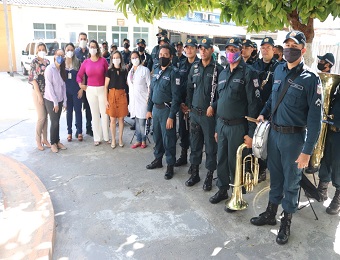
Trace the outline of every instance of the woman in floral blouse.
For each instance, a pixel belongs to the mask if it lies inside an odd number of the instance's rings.
[[[40,151],[44,150],[43,144],[47,147],[52,147],[48,141],[47,136],[47,112],[45,107],[43,98],[45,90],[45,81],[44,74],[46,67],[50,64],[49,60],[45,58],[47,51],[46,45],[43,43],[39,43],[36,49],[36,53],[37,57],[31,61],[31,67],[29,75],[29,82],[33,87],[32,95],[34,103],[36,108],[38,119],[36,127],[36,139],[37,147]]]

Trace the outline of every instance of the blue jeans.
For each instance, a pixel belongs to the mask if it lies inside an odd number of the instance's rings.
[[[136,124],[136,132],[137,142],[141,143],[146,141],[145,128],[146,123],[146,119],[137,118],[136,116],[135,120]]]
[[[73,112],[74,109],[75,113],[75,124],[77,131],[78,134],[82,134],[82,110],[81,112],[82,106],[82,99],[78,99],[77,93],[73,94],[66,93],[67,97],[67,112],[66,110],[67,126],[68,134],[72,134],[72,130]]]

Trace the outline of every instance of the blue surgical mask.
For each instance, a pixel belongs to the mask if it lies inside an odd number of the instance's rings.
[[[58,56],[57,55],[56,60],[59,65],[63,62],[64,62],[64,58],[60,56]]]

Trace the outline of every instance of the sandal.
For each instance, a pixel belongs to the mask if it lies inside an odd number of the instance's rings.
[[[78,141],[83,141],[83,135],[82,134],[78,134]]]
[[[112,142],[110,138],[107,142],[106,140],[107,144],[111,144]]]
[[[95,141],[94,144],[96,146],[97,146],[101,143],[99,141]]]
[[[67,139],[68,142],[71,142],[72,140],[72,134],[68,134]]]

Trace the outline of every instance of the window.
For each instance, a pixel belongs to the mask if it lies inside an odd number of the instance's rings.
[[[128,38],[128,27],[122,26],[112,26],[112,44],[116,44],[118,47],[122,47],[122,42],[124,38]]]
[[[145,27],[133,27],[133,42],[136,43],[137,39],[140,39],[141,38],[145,40],[148,45],[148,38],[149,28]]]
[[[99,44],[104,41],[106,41],[106,26],[100,25],[88,25],[88,37],[89,41],[93,40],[93,39],[97,41]]]
[[[33,23],[34,35],[34,39],[55,39],[56,37],[56,24],[51,24],[37,23]]]

